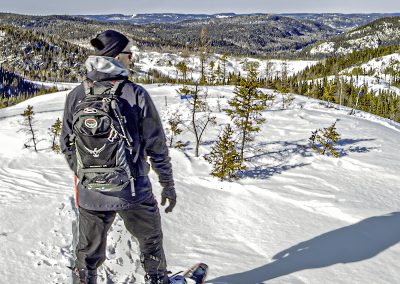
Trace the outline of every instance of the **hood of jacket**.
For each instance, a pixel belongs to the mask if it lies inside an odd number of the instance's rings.
[[[127,78],[129,74],[128,69],[121,64],[118,60],[112,57],[100,56],[89,56],[85,63],[87,71],[87,78],[93,81],[102,81]]]

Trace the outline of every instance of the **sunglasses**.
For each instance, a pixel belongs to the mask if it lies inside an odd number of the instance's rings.
[[[129,55],[129,59],[132,59],[132,52],[128,51],[123,51],[119,53],[122,54],[128,54]]]

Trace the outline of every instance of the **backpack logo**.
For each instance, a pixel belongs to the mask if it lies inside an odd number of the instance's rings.
[[[89,119],[85,119],[84,122],[85,126],[88,128],[92,129],[97,127],[98,125],[97,121],[96,120],[92,118],[87,118]]]
[[[89,153],[95,158],[99,157],[100,154],[103,150],[104,152],[104,150],[106,146],[106,144],[104,144],[103,147],[99,148],[101,149],[95,148],[92,150],[91,150],[85,146],[84,146]]]

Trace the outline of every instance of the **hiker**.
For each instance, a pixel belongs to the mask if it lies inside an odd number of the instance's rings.
[[[80,283],[97,284],[97,270],[106,259],[106,244],[107,232],[111,226],[117,213],[121,216],[128,231],[139,241],[142,265],[146,273],[145,284],[161,284],[169,283],[163,246],[163,239],[158,204],[152,192],[152,187],[148,174],[151,166],[146,162],[148,157],[162,187],[161,205],[167,205],[165,212],[172,212],[176,202],[176,196],[171,165],[164,132],[158,113],[147,91],[142,87],[128,80],[129,69],[132,59],[129,39],[118,31],[108,30],[98,35],[90,41],[95,51],[95,56],[89,56],[86,62],[87,79],[69,93],[65,105],[61,138],[61,148],[71,169],[75,174],[77,180],[76,189],[76,199],[79,210],[79,235],[76,250],[74,272]]]

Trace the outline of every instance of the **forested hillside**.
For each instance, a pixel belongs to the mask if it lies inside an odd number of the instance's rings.
[[[400,16],[395,17],[388,17],[376,20],[363,26],[358,27],[338,36],[320,42],[312,46],[305,48],[302,52],[302,54],[306,54],[310,56],[317,56],[321,57],[337,53],[340,54],[345,54],[350,53],[353,51],[361,50],[367,48],[377,48],[383,46],[396,45],[400,45]]]
[[[246,55],[267,56],[283,54],[289,57],[289,53],[326,38],[337,35],[339,31],[320,23],[307,20],[297,20],[292,18],[276,15],[255,15],[187,21],[174,24],[158,24],[136,25],[125,23],[102,22],[69,16],[30,16],[10,14],[0,14],[0,24],[6,24],[13,23],[14,26],[32,30],[55,36],[73,43],[87,45],[89,40],[98,33],[107,29],[117,29],[132,38],[139,47],[143,48],[177,52],[187,47],[190,51],[196,51],[198,44],[198,36],[203,26],[207,29],[207,35],[213,52],[220,53],[227,53],[237,55]]]
[[[57,37],[43,32],[28,30],[7,26],[0,26],[0,55],[1,53],[0,63],[4,69],[17,73],[21,76],[32,80],[49,81],[63,81],[76,82],[82,79],[85,73],[83,63],[89,54],[88,50],[72,44]]]
[[[400,122],[400,100],[398,87],[400,87],[400,46],[389,46],[373,49],[367,49],[359,51],[355,51],[346,55],[341,55],[333,56],[314,65],[306,67],[304,70],[289,78],[282,77],[273,79],[268,82],[269,86],[274,88],[284,93],[295,93],[325,101],[346,106],[371,113]]]

